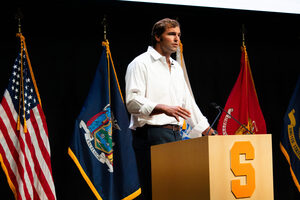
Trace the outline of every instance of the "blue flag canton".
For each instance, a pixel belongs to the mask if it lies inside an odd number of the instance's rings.
[[[20,115],[23,117],[23,113],[25,112],[25,116],[26,120],[30,117],[30,110],[35,107],[38,103],[37,97],[29,70],[28,64],[25,51],[24,49],[23,54],[23,59],[22,57],[23,65],[23,72],[21,72],[21,52],[15,61],[13,68],[12,74],[9,80],[8,88],[7,89],[11,97],[14,106],[16,111],[21,111]],[[23,82],[21,79],[21,73],[23,73]]]

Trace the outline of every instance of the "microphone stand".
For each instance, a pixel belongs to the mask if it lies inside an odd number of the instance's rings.
[[[216,122],[218,118],[222,112],[220,109],[217,109],[219,112],[217,116],[214,120],[212,124],[206,133],[206,135],[208,135],[213,126]],[[215,133],[214,135],[216,135]]]
[[[221,107],[219,106],[215,103],[211,103],[212,106],[216,109],[220,111],[221,110],[231,117],[233,119],[246,130],[248,131],[247,134],[251,133],[249,134],[255,134],[252,132],[242,124],[230,114],[225,110]]]

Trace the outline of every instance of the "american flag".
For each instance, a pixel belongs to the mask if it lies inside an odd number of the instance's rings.
[[[7,89],[5,91],[0,106],[0,162],[8,181],[8,183],[16,199],[41,199],[43,200],[48,199],[52,200],[56,198],[51,166],[50,155],[50,148],[48,138],[48,133],[46,121],[40,102],[38,93],[27,53],[26,45],[15,61]],[[18,128],[18,117],[20,122]],[[20,63],[23,63],[22,68]]]

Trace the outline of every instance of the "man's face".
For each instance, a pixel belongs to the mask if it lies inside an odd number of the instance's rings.
[[[167,28],[163,34],[158,38],[159,37],[156,37],[162,51],[162,53],[166,55],[167,54],[169,55],[175,52],[176,52],[177,49],[179,45],[181,32],[179,27],[175,27],[173,28]]]

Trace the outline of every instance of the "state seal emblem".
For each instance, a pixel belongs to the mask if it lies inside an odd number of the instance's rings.
[[[113,173],[113,151],[112,132],[112,128],[116,126],[112,116],[110,105],[108,104],[103,110],[92,117],[85,123],[82,119],[79,125],[84,131],[85,139],[90,150],[100,163],[108,165],[108,171]]]

